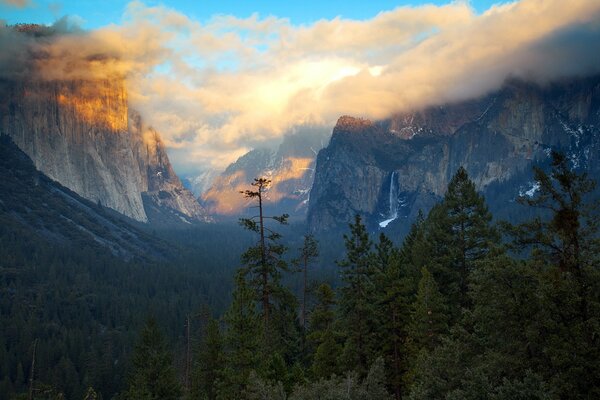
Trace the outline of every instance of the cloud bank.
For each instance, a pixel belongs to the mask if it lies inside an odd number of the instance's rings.
[[[161,133],[170,149],[176,170],[184,172],[207,167],[221,168],[249,149],[276,140],[296,126],[318,124],[330,129],[341,114],[380,119],[394,113],[474,97],[495,89],[509,76],[531,79],[541,83],[551,80],[600,72],[600,2],[585,0],[524,0],[496,6],[479,15],[464,1],[441,6],[399,7],[363,21],[338,18],[298,26],[283,18],[252,16],[248,18],[216,16],[206,23],[195,21],[173,9],[147,6],[137,1],[129,5],[121,23],[90,32],[72,32],[39,46],[38,39],[32,53],[47,79],[74,76],[116,73],[127,76],[131,102]],[[20,57],[16,53],[0,56],[0,69],[10,68],[1,58]],[[4,32],[0,37],[1,47],[9,46]]]

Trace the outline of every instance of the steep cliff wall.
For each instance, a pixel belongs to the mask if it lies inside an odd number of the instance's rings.
[[[33,80],[0,80],[0,91],[4,94],[0,99],[0,131],[12,137],[13,141],[31,158],[38,169],[48,176],[87,199],[101,203],[139,221],[148,221],[141,195],[145,192],[162,192],[173,194],[173,200],[168,202],[169,206],[193,218],[202,217],[203,211],[189,192],[184,191],[178,179],[173,172],[157,134],[148,134],[149,128],[144,127],[140,118],[129,110],[124,80],[116,78],[103,80],[55,81]]]
[[[541,87],[521,82],[510,81],[500,90],[482,98],[463,103],[430,108],[409,114],[397,115],[389,120],[374,123],[349,117],[340,118],[334,130],[330,145],[319,153],[307,220],[314,230],[325,230],[345,226],[355,213],[360,213],[372,227],[390,219],[389,209],[397,210],[395,224],[411,222],[420,208],[426,211],[443,195],[450,178],[461,165],[465,167],[478,188],[484,192],[493,185],[521,177],[529,177],[532,164],[545,161],[551,149],[567,152],[576,167],[597,172],[600,158],[600,76]],[[509,199],[513,200],[529,182],[513,182]],[[390,207],[390,191],[392,187],[397,194],[393,200],[398,203]]]

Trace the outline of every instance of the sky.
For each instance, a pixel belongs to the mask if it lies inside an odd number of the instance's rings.
[[[294,24],[310,24],[321,19],[331,19],[338,17],[362,20],[372,18],[380,12],[393,9],[399,6],[416,6],[424,4],[442,5],[449,2],[445,0],[403,0],[399,1],[387,0],[337,0],[319,1],[309,0],[290,2],[278,0],[263,1],[231,0],[210,1],[202,0],[191,1],[187,0],[169,0],[165,1],[144,1],[147,6],[165,6],[176,10],[199,22],[205,22],[215,15],[233,15],[241,18],[248,17],[255,13],[264,17],[271,16],[287,18]],[[84,0],[66,1],[44,0],[0,0],[0,18],[11,24],[22,22],[45,24],[51,24],[64,15],[70,15],[80,20],[82,27],[89,29],[94,29],[113,23],[119,23],[129,1],[115,0]],[[475,0],[470,2],[471,7],[478,13],[483,12],[500,0]]]
[[[130,104],[161,133],[176,171],[184,176],[210,169],[221,169],[252,148],[277,143],[284,135],[308,125],[330,131],[341,114],[376,119],[429,106],[473,98],[497,89],[510,76],[542,83],[562,78],[600,73],[600,0],[522,0],[514,2],[473,1],[469,2],[365,1],[295,2],[291,5],[280,1],[89,1],[0,0],[0,18],[7,24],[26,22],[54,25],[61,34],[51,41],[29,42],[0,26],[0,77],[22,70],[17,61],[33,52],[23,52],[24,45],[44,52],[44,60],[36,60],[43,79],[99,78],[118,74],[126,77]]]

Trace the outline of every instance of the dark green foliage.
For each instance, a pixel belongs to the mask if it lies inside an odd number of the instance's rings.
[[[336,303],[335,298],[335,293],[331,287],[327,284],[323,283],[316,289],[316,303],[310,313],[309,324],[309,330],[307,336],[307,340],[313,350],[315,348],[320,344],[322,335],[328,330],[333,329],[335,314],[334,307]]]
[[[423,249],[426,265],[438,282],[443,293],[448,300],[449,312],[455,319],[459,317],[461,308],[469,307],[468,288],[468,274],[475,269],[478,261],[484,258],[499,239],[497,232],[491,226],[492,217],[487,208],[483,197],[476,192],[474,184],[469,178],[465,169],[461,167],[450,181],[446,195],[441,203],[432,208],[427,219],[425,235],[425,240],[429,245],[429,249]]]
[[[19,194],[31,192],[13,179],[2,182],[13,194],[2,193],[0,212],[0,398],[27,398],[34,346],[36,350],[33,386],[35,398],[182,398],[180,386],[184,373],[173,368],[169,347],[177,348],[176,365],[184,365],[186,335],[182,331],[185,318],[207,301],[219,315],[228,301],[231,267],[241,249],[251,245],[242,258],[244,265],[238,272],[229,309],[220,322],[207,316],[208,323],[190,336],[197,339],[189,399],[387,399],[392,392],[397,399],[599,399],[600,364],[600,252],[597,215],[586,197],[594,186],[587,177],[571,171],[567,158],[554,154],[552,172],[534,171],[540,189],[535,197],[523,201],[544,211],[527,224],[506,227],[512,243],[503,245],[491,223],[491,216],[463,168],[457,171],[442,202],[433,208],[426,219],[420,215],[399,249],[383,234],[374,246],[359,216],[350,226],[350,234],[344,237],[345,255],[339,265],[340,287],[321,284],[308,302],[308,277],[300,285],[294,275],[286,273],[281,234],[269,231],[264,218],[241,220],[243,225],[260,236],[257,244],[222,227],[203,227],[167,233],[184,254],[172,265],[139,256],[123,261],[79,235],[59,243],[48,232],[69,232],[68,225],[38,204],[30,213]],[[289,245],[301,248],[301,264],[306,275],[320,274],[314,238],[302,236],[305,227],[296,227]],[[133,331],[149,308],[158,319],[145,326],[135,348]],[[260,200],[267,180],[246,196]],[[325,253],[335,254],[335,242],[322,246]],[[73,219],[82,224],[93,223],[83,214]],[[157,325],[164,327],[168,340],[161,337]],[[284,216],[273,218],[278,223],[286,221]],[[128,390],[122,377],[130,377]],[[301,307],[294,293],[302,297]]]
[[[177,399],[181,396],[182,390],[174,369],[172,363],[172,356],[168,349],[164,338],[160,332],[154,319],[149,319],[143,328],[133,353],[131,374],[129,380],[129,387],[126,394],[126,399],[137,400],[160,400]]]
[[[328,284],[321,284],[316,291],[316,303],[310,314],[310,323],[306,338],[308,351],[311,356],[309,363],[313,377],[318,378],[327,378],[338,371],[338,359],[341,353],[341,347],[338,341],[340,335],[336,333],[334,324],[335,322],[335,293]]]
[[[346,258],[337,263],[341,268],[343,285],[340,289],[340,301],[339,305],[340,321],[344,337],[344,346],[341,359],[342,367],[348,370],[356,370],[361,377],[365,376],[371,363],[377,356],[374,346],[376,327],[375,298],[375,278],[377,270],[373,267],[373,258],[371,254],[372,245],[365,227],[362,223],[361,218],[357,215],[353,224],[350,224],[350,235],[344,237],[346,248]]]
[[[201,341],[194,364],[192,379],[190,398],[198,400],[215,400],[217,396],[219,383],[223,381],[223,376],[225,365],[224,345],[218,321],[211,318],[208,322],[204,336]]]
[[[302,278],[303,282],[302,287],[302,298],[301,321],[302,328],[304,332],[306,331],[307,315],[307,297],[309,293],[309,284],[308,271],[310,264],[319,256],[318,243],[312,234],[304,235],[304,241],[302,246],[300,249],[300,257],[294,262],[300,266],[300,272],[302,272]]]
[[[533,359],[539,363],[539,373],[561,398],[587,398],[600,396],[600,388],[594,382],[600,381],[600,367],[597,361],[600,356],[600,342],[598,338],[600,315],[600,267],[597,202],[585,203],[586,197],[596,185],[584,174],[578,174],[569,168],[569,163],[564,155],[552,153],[552,171],[549,175],[539,168],[535,170],[535,178],[539,186],[538,196],[526,201],[529,205],[549,210],[550,214],[548,219],[537,218],[512,229],[516,246],[528,248],[531,252],[529,267],[534,271],[537,288],[535,295],[540,312],[528,322],[527,329],[538,335],[539,349],[533,349]]]
[[[219,388],[219,398],[227,399],[236,397],[242,399],[246,392],[251,371],[258,369],[260,361],[259,357],[260,341],[260,318],[256,310],[255,299],[255,293],[248,286],[242,272],[240,270],[236,276],[236,286],[234,291],[231,305],[224,318],[227,328],[225,335],[226,363],[222,382]]]
[[[448,332],[447,315],[447,309],[444,298],[440,292],[437,283],[426,267],[421,270],[422,276],[418,286],[417,296],[412,306],[410,322],[408,328],[408,336],[409,346],[412,350],[413,356],[417,356],[422,350],[430,351],[438,345],[442,335]]]
[[[240,218],[240,224],[246,229],[258,234],[258,241],[256,245],[249,247],[242,256],[242,262],[244,266],[243,272],[248,279],[250,287],[255,291],[260,304],[260,309],[263,325],[264,344],[268,346],[272,345],[273,336],[277,334],[274,329],[271,313],[275,303],[279,302],[279,306],[285,310],[289,303],[289,297],[280,283],[282,272],[287,270],[287,264],[283,258],[286,247],[279,242],[281,235],[266,226],[266,220],[273,220],[280,224],[287,224],[288,215],[274,216],[265,216],[263,212],[263,196],[272,182],[265,178],[255,178],[252,184],[257,190],[248,190],[241,192],[246,198],[257,200],[258,215],[251,218]]]
[[[508,229],[514,238],[513,249],[524,249],[521,260],[499,251],[489,252],[469,274],[471,306],[449,336],[438,346],[418,358],[410,398],[489,399],[511,398],[518,399],[585,399],[598,397],[600,376],[597,360],[600,355],[600,345],[597,336],[600,313],[600,282],[596,227],[599,215],[591,213],[584,199],[594,185],[583,175],[579,175],[569,169],[567,159],[554,153],[551,174],[536,168],[535,176],[539,189],[538,194],[525,202],[532,206],[543,208],[547,212],[527,223]]]
[[[363,380],[359,379],[356,373],[349,373],[343,377],[334,376],[328,379],[321,379],[305,385],[297,387],[289,398],[291,400],[385,400],[391,398],[384,385],[385,378],[384,363],[382,359],[378,358],[370,367],[366,376]]]
[[[419,255],[418,246],[422,244],[423,234],[423,217],[420,212],[417,220],[413,225],[399,251],[393,250],[388,262],[388,266],[381,275],[379,289],[376,293],[379,314],[380,334],[378,339],[385,358],[388,377],[387,383],[393,390],[394,394],[397,399],[401,398],[405,390],[403,377],[409,367],[409,362],[412,358],[409,354],[408,345],[408,330],[411,307],[416,295],[417,285],[420,278],[419,265],[419,258],[423,257]]]

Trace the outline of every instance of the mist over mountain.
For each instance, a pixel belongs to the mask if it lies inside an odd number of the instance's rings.
[[[213,181],[209,188],[201,194],[201,201],[209,211],[214,214],[227,216],[235,216],[249,212],[250,202],[240,195],[240,191],[249,188],[254,178],[265,177],[272,181],[265,194],[265,206],[273,213],[285,213],[304,220],[310,199],[310,190],[313,183],[316,156],[329,140],[330,131],[317,127],[301,127],[294,132],[284,136],[283,140],[276,149],[266,148],[257,148],[245,154],[218,176]]]
[[[589,172],[591,176],[599,176],[598,157],[600,147],[600,76],[586,78],[567,79],[543,85],[513,79],[506,82],[501,89],[478,99],[427,108],[409,113],[400,113],[388,119],[374,122],[350,117],[340,117],[329,145],[319,153],[308,216],[308,224],[317,231],[344,227],[357,214],[362,215],[373,229],[380,228],[379,224],[390,219],[384,226],[403,225],[404,233],[420,209],[425,213],[444,195],[448,182],[459,167],[463,166],[479,190],[488,197],[495,215],[506,215],[511,208],[518,208],[515,199],[531,188],[532,166],[546,164],[551,150],[567,153],[576,168]]]
[[[159,133],[144,123],[142,117],[129,107],[125,78],[107,71],[105,76],[94,77],[95,59],[88,59],[89,75],[85,76],[85,70],[80,70],[81,75],[46,76],[52,65],[35,66],[28,72],[1,75],[0,86],[3,95],[0,101],[0,133],[9,136],[29,156],[40,171],[89,200],[100,203],[138,221],[148,221],[143,198],[147,197],[150,204],[179,213],[183,219],[206,220],[206,214],[190,192],[184,189],[171,166]],[[33,35],[40,51],[49,50],[62,36],[50,29],[36,26],[16,26],[10,35],[28,42]],[[24,45],[24,51],[32,51],[37,47]],[[31,62],[37,61],[32,54]]]

